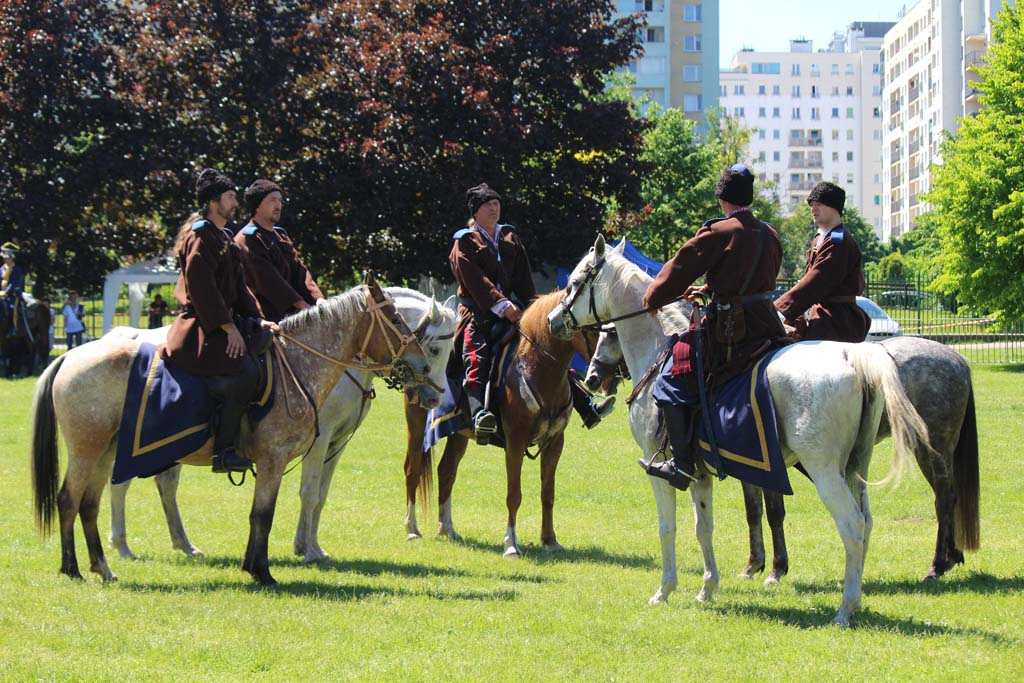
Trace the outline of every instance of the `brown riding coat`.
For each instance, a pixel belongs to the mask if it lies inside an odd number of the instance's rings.
[[[234,237],[234,241],[241,247],[246,280],[259,305],[265,319],[278,322],[292,311],[300,300],[312,305],[324,296],[299,256],[293,242],[283,228],[265,229],[250,223]]]
[[[498,246],[500,261],[485,237],[476,228],[458,232],[449,257],[450,267],[458,285],[460,325],[471,315],[478,320],[485,320],[491,315],[491,308],[499,302],[515,296],[523,306],[529,305],[537,296],[528,257],[524,246],[513,228],[507,225],[500,225],[496,228],[499,233]]]
[[[227,335],[220,327],[233,322],[235,316],[259,318],[258,304],[247,287],[243,271],[240,248],[232,241],[229,231],[218,228],[211,222],[203,220],[194,223],[181,240],[177,255],[180,272],[174,295],[184,310],[171,325],[162,354],[163,358],[191,373],[202,376],[231,375],[240,369],[244,358],[228,358],[227,353]]]
[[[815,243],[807,252],[805,273],[797,284],[775,302],[775,306],[790,323],[800,327],[799,318],[806,313],[806,331],[801,331],[800,340],[828,340],[857,343],[864,340],[870,327],[870,318],[855,304],[854,297],[863,293],[865,287],[861,251],[853,235],[840,224]],[[844,300],[836,302],[836,296]]]

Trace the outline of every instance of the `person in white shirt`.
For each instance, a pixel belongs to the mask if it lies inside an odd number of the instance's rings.
[[[83,321],[85,313],[84,307],[79,301],[79,295],[76,290],[70,291],[68,301],[63,305],[62,314],[65,319],[65,330],[68,350],[83,343],[83,334],[85,330],[85,326]]]

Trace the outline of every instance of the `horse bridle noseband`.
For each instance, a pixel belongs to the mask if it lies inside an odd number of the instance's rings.
[[[592,264],[588,264],[584,270],[582,281],[574,288],[566,292],[561,301],[563,323],[568,331],[574,332],[589,329],[600,331],[601,326],[613,321],[609,320],[602,320],[597,311],[593,284],[607,260],[603,257]],[[572,310],[584,287],[589,288],[589,312],[596,322],[585,325],[579,322]]]

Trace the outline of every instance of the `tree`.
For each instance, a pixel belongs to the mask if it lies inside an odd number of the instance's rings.
[[[941,242],[940,263],[943,271],[934,285],[945,293],[957,292],[962,302],[978,308],[993,310],[1006,321],[1024,319],[1024,165],[1020,162],[1024,157],[1024,6],[1006,3],[995,21],[986,64],[976,68],[982,80],[974,85],[981,91],[983,108],[977,115],[963,119],[959,130],[944,141],[942,147],[943,163],[933,168],[932,186],[925,198],[934,208],[922,217],[922,223],[934,229]]]
[[[190,208],[188,185],[198,167],[216,164],[242,183],[261,175],[280,182],[288,196],[285,219],[319,278],[337,283],[350,281],[353,271],[370,268],[395,281],[423,273],[448,275],[449,235],[467,219],[465,188],[486,180],[502,194],[504,216],[520,228],[537,264],[576,261],[600,226],[605,198],[612,195],[628,207],[639,203],[638,161],[644,124],[622,102],[598,100],[605,74],[632,60],[638,50],[636,17],[611,20],[612,3],[605,0],[571,0],[561,3],[498,0],[489,4],[419,0],[251,3],[246,0],[222,0],[198,15],[186,2],[150,2],[121,12],[127,38],[118,45],[118,76],[123,94],[154,127],[154,142],[147,150],[150,186],[171,229]]]
[[[132,192],[132,159],[141,129],[133,125],[131,112],[115,101],[108,76],[112,56],[109,43],[113,15],[109,4],[85,0],[0,2],[0,147],[5,155],[0,170],[0,238],[19,242],[22,260],[33,277],[35,293],[42,294],[58,285],[94,291],[100,274],[118,265],[118,257],[132,258],[157,252],[163,235],[140,194]]]

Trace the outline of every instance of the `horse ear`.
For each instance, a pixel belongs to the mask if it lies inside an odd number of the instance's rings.
[[[457,303],[458,303],[456,295],[452,295],[444,302],[443,307],[457,314]]]
[[[441,311],[437,301],[431,295],[431,303],[429,313],[429,320],[434,323],[440,322],[441,318]]]
[[[376,301],[381,301],[385,298],[381,289],[371,271],[366,271],[364,281],[372,297]]]
[[[622,255],[624,254],[625,245],[627,241],[623,238],[624,239],[620,239],[619,243],[614,247],[612,251],[617,254]]]
[[[599,258],[604,255],[605,247],[605,241],[603,235],[599,235],[595,241],[594,246],[594,252],[596,257]]]

